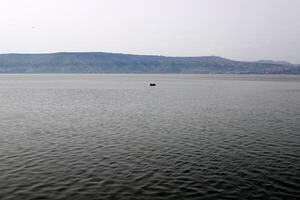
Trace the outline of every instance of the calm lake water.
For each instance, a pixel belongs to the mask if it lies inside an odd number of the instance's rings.
[[[0,200],[59,199],[81,200],[86,199],[211,199],[299,199],[300,193],[300,76],[190,75],[0,75]],[[149,87],[150,82],[158,83],[156,87]]]

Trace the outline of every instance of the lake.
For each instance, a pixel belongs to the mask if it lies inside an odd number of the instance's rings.
[[[300,76],[274,75],[127,75],[116,74],[90,75],[86,74],[18,75],[0,75],[0,200],[61,199],[181,199],[298,199],[300,195]],[[154,82],[158,86],[150,87],[149,82]]]

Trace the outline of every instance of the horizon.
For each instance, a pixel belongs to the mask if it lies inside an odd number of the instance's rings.
[[[300,46],[299,36],[300,32],[300,16],[298,12],[300,1],[294,0],[287,1],[277,0],[230,0],[226,1],[212,0],[166,0],[162,1],[154,0],[150,1],[142,0],[63,0],[47,0],[43,1],[33,0],[22,1],[12,0],[1,0],[0,21],[3,27],[0,33],[0,53],[4,54],[16,52],[20,53],[69,52],[98,52],[99,48],[103,52],[146,55],[160,55],[176,57],[197,57],[201,55],[214,55],[235,60],[251,61],[264,60],[282,60],[292,63],[300,63],[300,59],[297,53]]]
[[[244,62],[260,62],[265,61],[282,62],[286,62],[290,64],[296,65],[300,65],[300,63],[296,63],[290,62],[286,60],[280,59],[266,59],[246,60],[238,60],[230,58],[217,55],[209,55],[189,56],[178,56],[166,55],[146,54],[137,54],[118,52],[113,52],[95,51],[63,51],[59,52],[40,52],[34,53],[30,52],[22,53],[17,52],[5,53],[0,53],[0,55],[37,55],[56,54],[60,54],[67,53],[65,54],[72,53],[95,53],[114,54],[124,55],[141,56],[150,56],[161,57],[180,58],[192,58],[211,57],[215,57],[229,60],[233,61]]]

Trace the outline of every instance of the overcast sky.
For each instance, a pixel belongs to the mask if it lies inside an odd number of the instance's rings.
[[[266,59],[285,60],[296,63],[300,63],[300,0],[0,0],[0,53],[9,53],[13,52],[26,53],[58,52],[65,51],[93,51],[180,56],[192,56],[215,55],[238,60],[253,60]]]

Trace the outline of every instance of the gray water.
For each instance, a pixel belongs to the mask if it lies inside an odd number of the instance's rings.
[[[158,199],[297,199],[300,195],[300,76],[184,75],[0,75],[0,200],[59,199],[147,199],[151,200]],[[157,82],[157,87],[149,87],[149,82]]]

